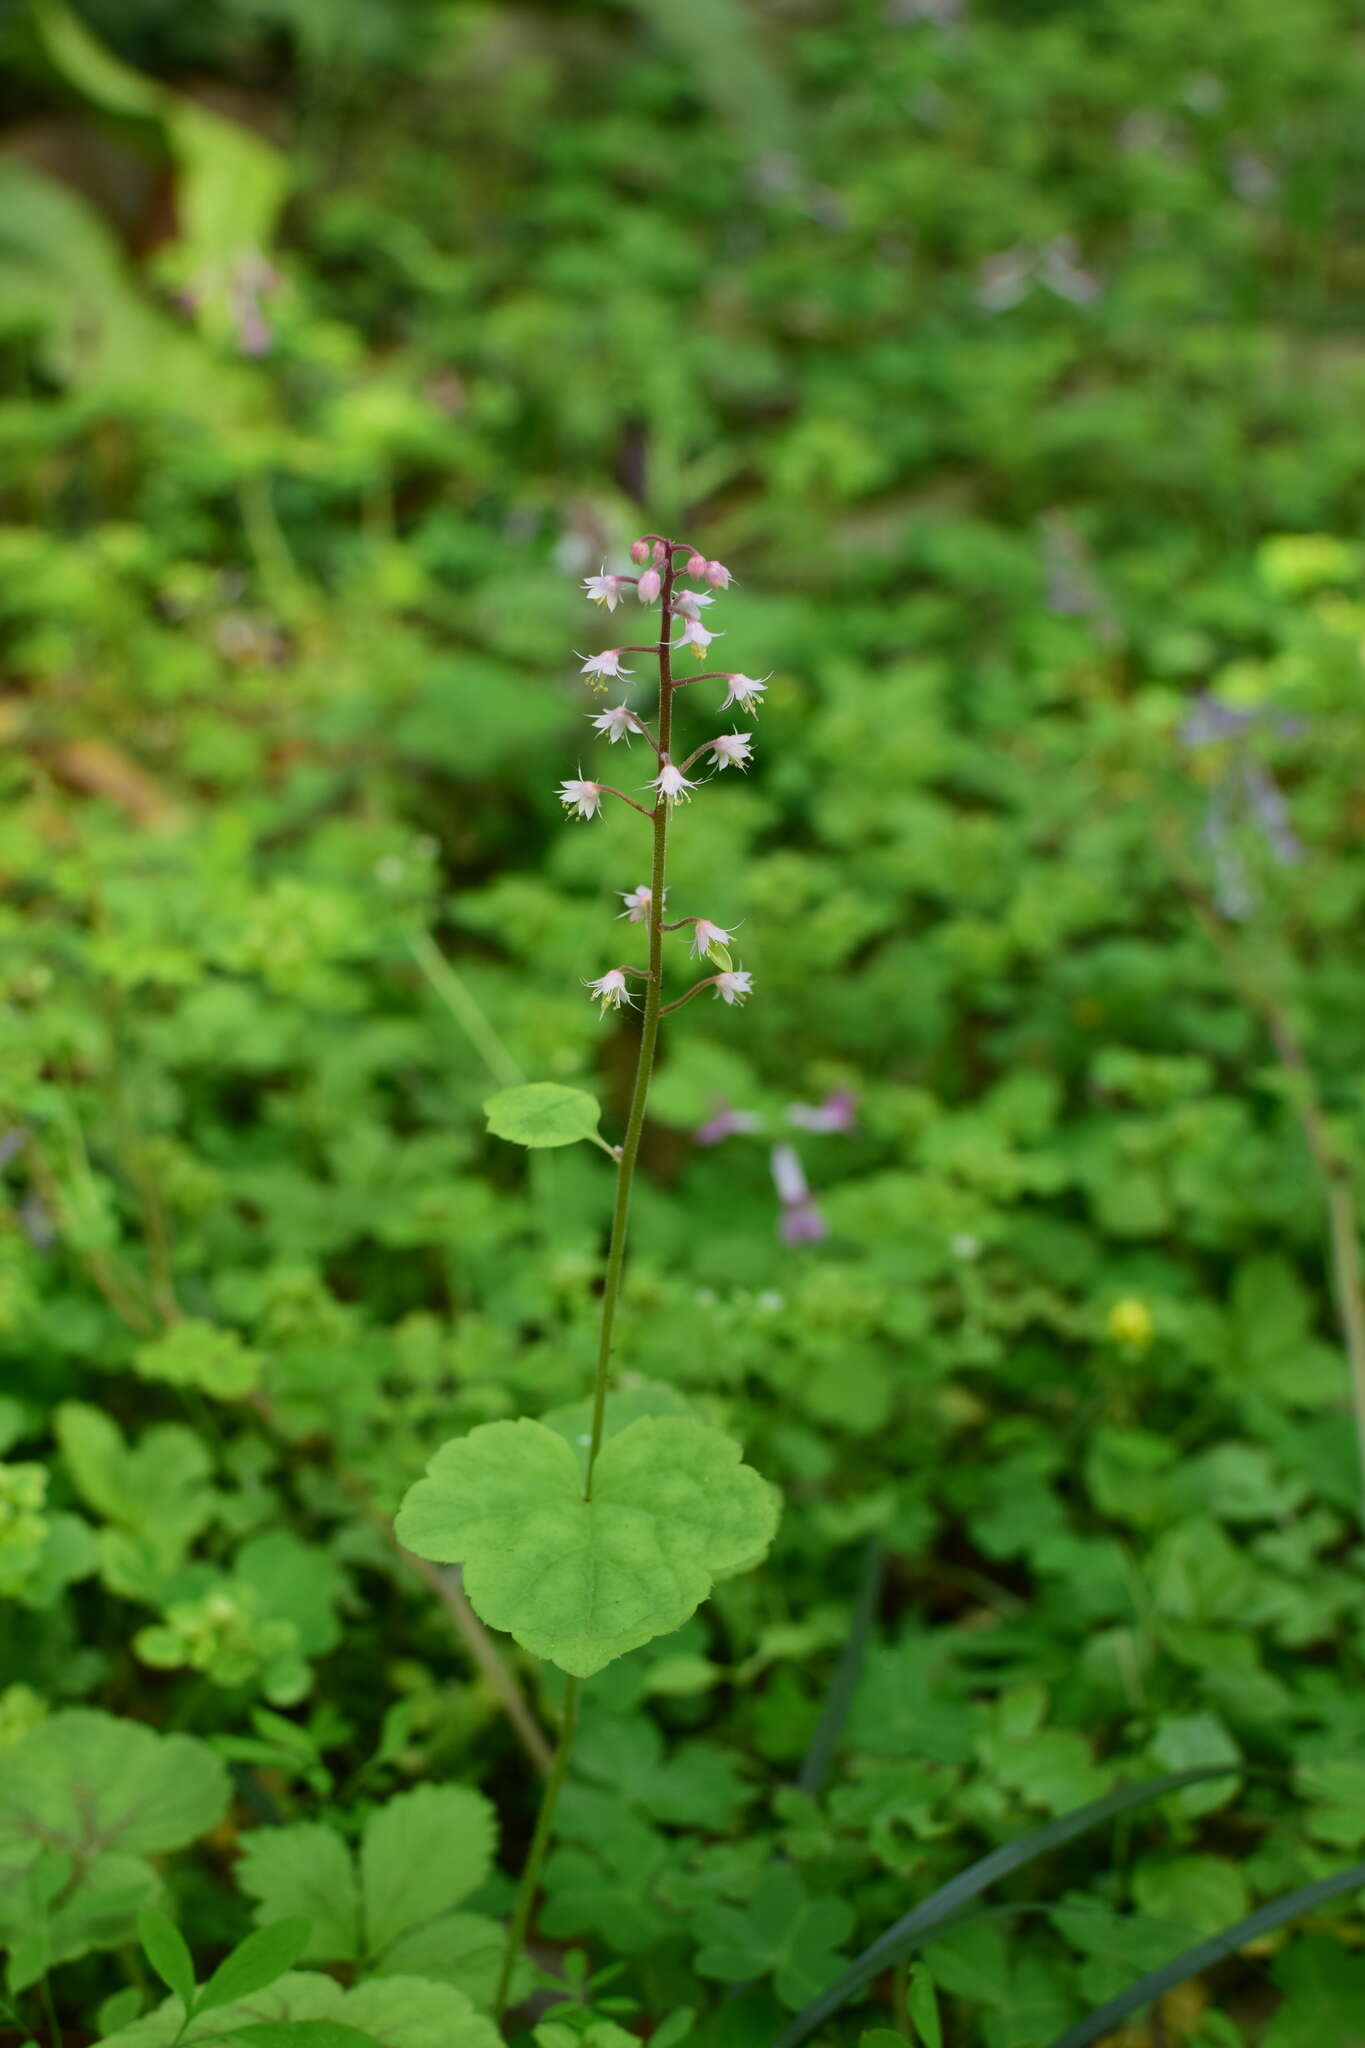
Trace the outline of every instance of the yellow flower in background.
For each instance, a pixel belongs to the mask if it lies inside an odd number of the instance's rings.
[[[1145,1350],[1153,1341],[1155,1334],[1155,1323],[1151,1310],[1141,1297],[1129,1296],[1117,1300],[1109,1310],[1105,1331],[1112,1342],[1132,1349]]]

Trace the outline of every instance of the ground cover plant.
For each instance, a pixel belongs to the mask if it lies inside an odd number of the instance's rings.
[[[1362,643],[1359,24],[1348,6],[777,0],[529,5],[41,0],[0,20],[0,731],[0,1932],[6,2041],[420,2048],[948,2044],[946,2048],[1344,2048],[1365,2034],[1360,1225]],[[688,1535],[626,1589],[579,1564],[602,1541],[629,1576],[682,1494]],[[588,691],[614,638],[629,689]]]

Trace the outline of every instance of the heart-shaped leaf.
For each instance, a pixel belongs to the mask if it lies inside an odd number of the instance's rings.
[[[573,1675],[585,1677],[632,1648],[680,1626],[709,1593],[713,1580],[756,1563],[771,1540],[779,1516],[776,1491],[741,1459],[740,1447],[723,1433],[688,1417],[637,1420],[606,1443],[596,1464],[592,1501],[585,1501],[580,1461],[561,1435],[530,1419],[490,1423],[444,1445],[403,1502],[395,1527],[404,1547],[432,1560],[462,1563],[468,1596],[482,1619]]]
[[[504,1089],[483,1104],[491,1134],[532,1149],[559,1147],[596,1136],[601,1108],[591,1094],[555,1083],[540,1082]]]

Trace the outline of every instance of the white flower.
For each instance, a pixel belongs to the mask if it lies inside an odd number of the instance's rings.
[[[708,744],[717,770],[722,771],[731,765],[743,768],[751,757],[750,733],[733,732],[728,735],[720,735]]]
[[[587,596],[593,603],[604,604],[611,613],[622,599],[622,577],[605,572],[605,566],[600,574],[583,579]]]
[[[809,1189],[799,1155],[791,1145],[781,1144],[772,1149],[770,1160],[773,1182],[780,1201],[787,1205],[803,1202],[808,1199]]]
[[[589,717],[594,729],[605,736],[613,743],[622,738],[628,739],[636,727],[635,717],[624,704]]]
[[[729,1005],[743,1002],[752,991],[752,974],[741,969],[721,973],[714,977],[715,994]]]
[[[640,885],[631,892],[619,892],[625,907],[618,917],[633,922],[643,922],[647,920],[652,909],[653,896],[650,885]]]
[[[695,620],[699,618],[701,610],[715,602],[714,592],[703,592],[680,591],[675,593],[672,605],[672,610],[675,616]]]
[[[604,687],[606,680],[631,676],[634,672],[621,667],[621,649],[611,649],[593,657],[583,658],[581,654],[577,656],[583,664],[580,672],[595,687]]]
[[[618,968],[609,971],[595,980],[585,980],[584,985],[589,991],[593,999],[598,1000],[604,1014],[606,1008],[630,1005],[633,1001],[624,971]]]
[[[698,918],[693,921],[692,951],[695,956],[704,956],[712,945],[730,946],[732,934],[705,918]]]
[[[760,708],[757,701],[766,691],[767,679],[757,680],[741,674],[727,673],[726,678],[729,689],[720,709],[727,709],[738,702],[746,712],[753,712]]]
[[[660,773],[649,785],[661,799],[673,804],[688,798],[696,783],[685,778],[680,770],[670,762],[665,762]]]
[[[702,659],[713,640],[724,635],[712,633],[695,618],[687,617],[684,621],[684,629],[680,640],[674,644],[676,650],[690,647],[698,660]]]
[[[570,779],[562,782],[558,792],[560,799],[570,814],[586,819],[591,819],[601,807],[603,786],[595,782],[581,779]]]

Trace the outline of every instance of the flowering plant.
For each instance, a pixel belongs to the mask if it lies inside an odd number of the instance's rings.
[[[724,681],[725,704],[756,710],[766,683],[725,670],[675,677],[673,656],[686,647],[700,660],[718,634],[701,625],[700,613],[731,580],[729,570],[684,543],[647,533],[631,546],[639,577],[602,573],[586,578],[587,596],[613,613],[632,585],[640,604],[660,609],[658,640],[578,657],[592,687],[633,676],[621,658],[647,654],[657,661],[658,688],[653,725],[625,702],[589,718],[608,745],[643,737],[656,758],[648,805],[612,784],[579,776],[563,780],[558,791],[569,817],[591,821],[613,797],[646,818],[651,832],[650,879],[621,894],[624,921],[645,927],[647,964],[618,963],[584,984],[602,1010],[641,1006],[635,1073],[623,1139],[613,1146],[598,1136],[599,1106],[582,1091],[541,1082],[503,1090],[486,1105],[493,1132],[535,1149],[591,1139],[613,1159],[617,1173],[588,1429],[566,1430],[557,1418],[488,1422],[443,1445],[401,1506],[395,1529],[404,1546],[424,1559],[463,1567],[464,1588],[478,1616],[568,1673],[558,1742],[511,1919],[494,2004],[501,2018],[520,1963],[575,1733],[582,1681],[614,1658],[682,1625],[706,1597],[715,1578],[750,1567],[766,1553],[777,1523],[777,1495],[725,1433],[679,1412],[615,1414],[610,1396],[613,1338],[624,1265],[631,1196],[662,1017],[682,1008],[708,987],[728,1008],[745,1002],[753,977],[731,957],[732,931],[702,914],[665,917],[671,816],[705,779],[688,775],[708,755],[713,775],[750,760],[752,733],[718,733],[676,759],[675,699],[688,682]],[[663,1001],[665,934],[686,933],[690,956],[714,969],[672,1000]],[[705,588],[680,588],[681,575]]]

